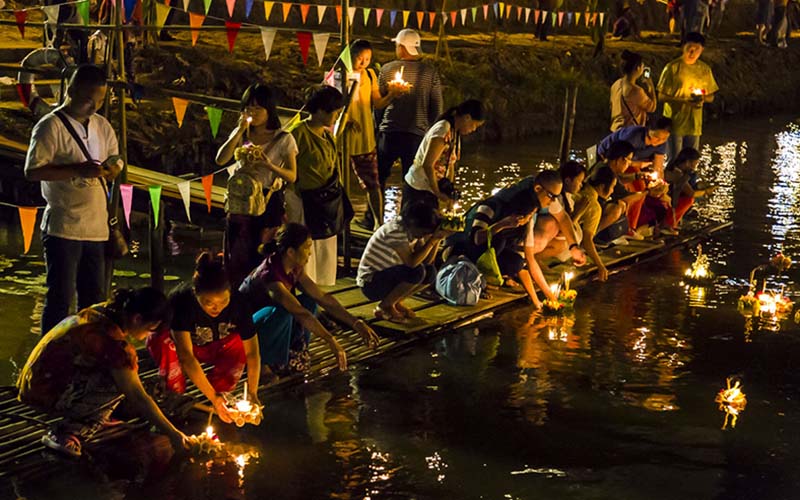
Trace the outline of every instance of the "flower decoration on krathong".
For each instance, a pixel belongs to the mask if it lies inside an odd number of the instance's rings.
[[[565,312],[565,306],[561,302],[557,300],[545,299],[542,303],[542,313],[547,316],[551,316],[560,315]]]
[[[561,290],[558,296],[558,300],[561,305],[567,308],[573,307],[577,296],[577,291],[573,289],[568,290]]]
[[[790,268],[792,264],[792,259],[786,256],[781,252],[780,252],[770,259],[770,265],[775,268],[780,272],[784,272]]]
[[[724,412],[725,416],[722,428],[724,431],[727,427],[729,417],[731,417],[731,428],[735,428],[740,413],[744,411],[747,403],[746,396],[743,392],[739,380],[734,381],[732,376],[726,379],[726,388],[719,391],[714,401],[719,404],[719,410]],[[732,387],[731,382],[734,382]]]
[[[460,211],[460,206],[456,202],[451,210],[443,210],[440,214],[440,229],[452,232],[462,232],[465,230],[466,226],[465,214]]]
[[[228,411],[237,427],[241,427],[248,423],[254,425],[259,425],[262,419],[262,412],[263,406],[255,404],[248,400],[247,395],[247,382],[245,381],[242,398],[239,400],[235,401]]]
[[[757,297],[751,291],[746,294],[739,297],[737,306],[737,310],[746,317],[758,315],[760,311],[760,303]]]
[[[686,270],[684,276],[687,281],[701,283],[707,282],[713,280],[715,276],[711,271],[709,261],[707,255],[702,252],[702,247],[699,243],[697,247],[698,252],[695,260],[692,264],[690,268]]]
[[[188,437],[189,439],[190,447],[189,452],[193,455],[213,455],[222,450],[223,446],[213,427],[209,424],[206,428],[205,432],[198,435],[192,435]]]

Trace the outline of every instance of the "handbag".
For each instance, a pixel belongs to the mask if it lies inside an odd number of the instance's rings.
[[[129,254],[129,247],[122,229],[121,223],[119,219],[113,211],[109,189],[105,178],[100,177],[99,181],[106,195],[109,230],[109,238],[106,243],[105,248],[106,256],[116,259],[124,257]],[[61,121],[67,130],[76,142],[81,150],[87,161],[93,162],[94,161],[85,144],[80,138],[61,110],[55,112],[55,114]]]
[[[481,254],[476,263],[476,266],[486,279],[486,281],[489,285],[498,286],[502,286],[504,282],[501,270],[500,270],[495,249],[491,246],[491,231],[487,229],[487,249]]]
[[[448,261],[437,274],[435,288],[437,293],[441,296],[451,305],[458,305],[471,306],[476,305],[483,291],[486,287],[486,279],[477,267],[464,256],[460,256],[455,259]]]
[[[334,173],[328,181],[321,187],[299,192],[302,199],[306,225],[310,231],[313,240],[325,239],[339,234],[354,216],[353,208],[339,180],[338,170],[334,169]]]

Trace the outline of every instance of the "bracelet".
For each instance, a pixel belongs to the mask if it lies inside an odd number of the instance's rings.
[[[574,248],[572,247],[579,248],[579,244],[578,243],[574,243],[570,245],[568,249],[569,250],[571,251]]]

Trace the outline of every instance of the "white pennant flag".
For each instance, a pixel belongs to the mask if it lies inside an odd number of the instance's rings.
[[[529,18],[531,13],[531,8],[527,8],[526,6],[525,11],[525,22],[526,24],[529,22]]]
[[[42,8],[45,14],[46,18],[46,22],[51,23],[57,23],[60,9],[60,5],[53,5],[47,6]]]
[[[264,45],[266,60],[269,60],[271,50],[277,30],[272,28],[267,28],[263,27],[260,28],[263,45]]]
[[[462,25],[466,25],[467,8],[464,8],[460,10],[460,13]]]
[[[184,204],[185,209],[187,218],[191,223],[190,208],[190,181],[184,181],[176,184]]]
[[[351,25],[353,24],[354,16],[355,16],[356,8],[354,7],[349,7],[348,10],[348,15],[349,21]]]
[[[190,0],[183,0],[183,10],[188,13],[189,12],[189,8]]]
[[[329,41],[330,33],[314,33],[313,36],[313,41],[318,60],[319,66],[322,66],[323,60],[328,42]]]
[[[599,15],[599,18],[600,26],[603,26],[604,16],[605,14],[601,12]]]
[[[327,9],[327,5],[317,5],[318,17],[318,23],[321,23],[324,17],[325,13]]]
[[[228,175],[230,179],[235,172],[237,167],[237,164],[234,164],[227,167],[226,170],[228,174]]]

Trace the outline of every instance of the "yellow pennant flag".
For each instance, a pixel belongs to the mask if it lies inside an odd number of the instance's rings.
[[[407,26],[410,13],[408,10],[403,10],[403,27],[405,27]]]
[[[265,1],[264,3],[264,7],[265,17],[268,22],[273,8],[274,6],[274,2],[272,1]]]
[[[159,28],[163,28],[170,11],[171,7],[156,2],[156,23]]]
[[[285,23],[291,10],[292,4],[287,2],[282,4],[283,22]]]

